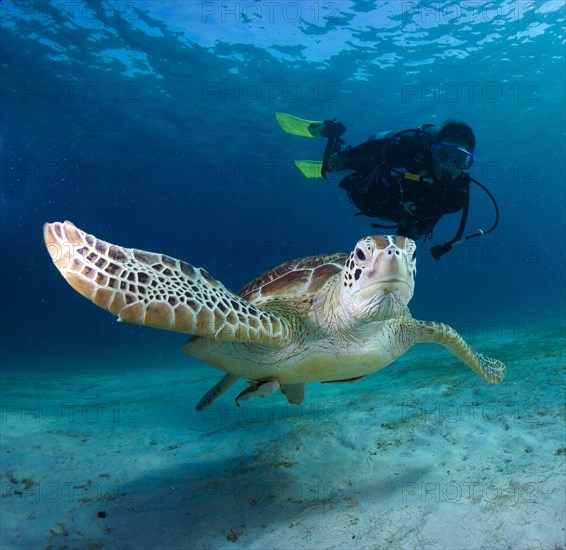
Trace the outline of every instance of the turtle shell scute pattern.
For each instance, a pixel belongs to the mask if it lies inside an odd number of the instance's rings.
[[[311,296],[322,288],[329,278],[342,271],[348,255],[341,253],[309,257],[286,262],[266,272],[250,282],[238,292],[239,296],[251,303],[256,303],[275,298],[295,298]]]

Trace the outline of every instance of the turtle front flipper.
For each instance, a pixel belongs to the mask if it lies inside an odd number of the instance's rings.
[[[412,320],[406,323],[410,324],[409,332],[414,332],[416,338],[414,343],[435,343],[441,345],[450,351],[461,361],[468,366],[484,380],[489,383],[496,384],[503,382],[506,372],[506,367],[501,361],[488,357],[472,349],[464,340],[455,329],[444,323]]]
[[[56,266],[67,281],[76,291],[100,307],[115,315],[122,321],[161,329],[202,336],[226,342],[247,342],[277,346],[287,343],[292,335],[292,329],[285,319],[255,306],[233,293],[209,275],[205,270],[165,255],[112,245],[84,232],[68,221],[44,224],[45,244]]]

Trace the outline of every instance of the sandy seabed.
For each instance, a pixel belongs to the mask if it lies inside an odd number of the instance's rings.
[[[472,343],[480,351],[503,360],[509,368],[502,385],[489,386],[440,347],[419,345],[388,368],[354,384],[309,384],[301,407],[288,405],[280,394],[245,402],[236,410],[233,398],[244,386],[243,381],[200,414],[193,409],[198,400],[222,375],[181,354],[168,369],[110,370],[65,374],[4,372],[2,378],[1,461],[1,549],[52,548],[215,548],[286,549],[296,548],[565,549],[566,503],[565,376],[563,331],[549,326],[530,339],[517,339],[512,331],[488,345]]]

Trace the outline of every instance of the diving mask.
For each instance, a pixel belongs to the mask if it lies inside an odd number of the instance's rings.
[[[459,146],[447,143],[437,142],[432,145],[431,151],[433,160],[444,167],[462,170],[468,169],[472,166],[474,159],[474,155],[464,148]]]

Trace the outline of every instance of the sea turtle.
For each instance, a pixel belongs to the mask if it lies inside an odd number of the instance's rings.
[[[280,389],[290,403],[301,404],[306,382],[344,382],[358,380],[387,366],[417,343],[426,342],[441,344],[488,383],[500,383],[505,375],[505,364],[472,350],[457,332],[447,324],[413,319],[407,306],[413,294],[416,271],[416,246],[413,240],[400,236],[369,236],[359,240],[351,254],[335,253],[289,261],[259,276],[235,294],[202,269],[165,255],[112,245],[84,232],[68,221],[45,224],[44,235],[46,246],[57,268],[72,287],[97,305],[117,316],[120,321],[196,335],[183,347],[187,353],[225,372],[225,376],[199,401],[197,410],[204,408],[241,378],[248,380],[250,386],[237,396],[236,403],[252,396],[267,396]]]

